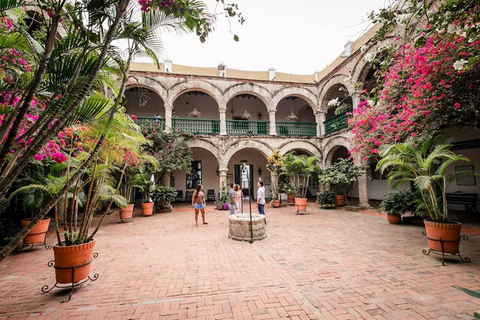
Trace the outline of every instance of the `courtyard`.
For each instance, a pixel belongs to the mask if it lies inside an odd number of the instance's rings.
[[[478,301],[452,286],[480,289],[480,229],[478,224],[466,224],[462,230],[471,239],[461,243],[461,254],[472,259],[470,264],[459,263],[458,258],[448,259],[444,268],[438,255],[424,256],[421,250],[427,246],[422,227],[410,225],[389,225],[384,216],[373,211],[351,212],[340,209],[331,210],[319,209],[316,203],[308,203],[309,215],[296,215],[293,207],[267,210],[267,239],[252,244],[228,239],[228,211],[215,211],[211,203],[207,208],[207,225],[195,226],[192,209],[185,205],[176,206],[172,213],[156,214],[150,217],[136,216],[133,222],[121,224],[117,213],[109,215],[96,239],[95,251],[100,254],[93,262],[91,274],[99,272],[100,276],[96,282],[88,282],[75,290],[70,302],[60,303],[68,297],[68,291],[55,289],[47,295],[41,292],[42,285],[54,285],[54,271],[46,265],[53,253],[40,247],[10,257],[0,265],[0,319],[23,319],[29,317],[45,319],[472,319],[473,312],[478,309]],[[46,241],[52,245],[56,238],[50,233]]]

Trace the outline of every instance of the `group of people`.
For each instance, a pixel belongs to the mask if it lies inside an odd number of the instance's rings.
[[[228,193],[228,204],[231,215],[238,213],[243,213],[243,194],[240,185],[236,184],[232,182],[230,185],[230,189]],[[202,185],[198,185],[193,195],[192,200],[192,207],[195,211],[195,221],[198,225],[198,216],[201,211],[203,224],[208,224],[205,220],[205,211],[206,201],[205,196]],[[265,205],[265,189],[261,180],[259,180],[257,184],[257,206],[259,214],[265,215],[264,207]]]

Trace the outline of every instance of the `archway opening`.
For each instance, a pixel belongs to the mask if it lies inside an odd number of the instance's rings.
[[[183,171],[173,171],[171,177],[170,186],[174,187],[176,190],[181,192],[187,202],[192,201],[191,196],[193,191],[200,183],[203,187],[207,201],[210,200],[212,201],[218,199],[219,187],[219,171],[218,173],[219,164],[217,159],[213,153],[203,148],[197,147],[192,147],[192,156],[191,171],[187,173]]]
[[[42,27],[44,24],[44,20],[41,14],[35,11],[28,11],[26,12],[26,16],[24,19],[25,24],[27,28],[27,31],[31,36],[35,36],[35,32],[40,31]]]
[[[265,104],[261,99],[252,94],[247,93],[243,93],[235,96],[228,101],[226,114],[227,130],[227,134],[232,135],[269,135],[269,118],[267,106]]]
[[[332,164],[336,162],[340,159],[348,159],[350,156],[346,147],[342,146],[340,146],[333,153],[331,162]]]
[[[125,105],[127,113],[137,117],[136,122],[143,130],[152,129],[165,130],[165,111],[163,99],[155,92],[149,88],[141,87],[130,87],[125,92],[126,103]]]
[[[172,126],[175,130],[188,132],[196,134],[218,134],[220,131],[220,125],[218,105],[215,99],[207,93],[200,91],[193,90],[185,92],[176,98],[173,104]]]
[[[277,106],[276,112],[277,130],[277,134],[283,136],[287,135],[300,136],[316,136],[316,120],[312,106],[303,98],[295,96],[289,96],[282,99]]]
[[[240,185],[242,189],[244,196],[248,196],[248,185],[242,184],[241,167],[243,163],[247,164],[249,169],[250,185],[250,195],[252,195],[252,202],[255,202],[257,189],[257,183],[260,178],[263,182],[265,187],[267,198],[270,194],[271,178],[270,173],[266,168],[267,161],[266,160],[266,155],[254,148],[247,148],[238,151],[232,155],[228,163],[228,169],[227,182],[230,181]]]
[[[371,97],[373,89],[377,86],[378,78],[377,72],[380,67],[380,63],[378,61],[374,61],[366,66],[363,72],[363,77],[361,82],[363,83],[362,89],[364,93],[361,98],[363,99],[367,99]]]
[[[345,85],[337,83],[331,86],[326,92],[322,102],[322,106],[324,110],[327,110],[326,118],[327,120],[344,113],[352,108],[353,104],[352,98],[349,93]]]

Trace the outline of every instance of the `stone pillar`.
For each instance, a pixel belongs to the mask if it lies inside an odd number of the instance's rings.
[[[226,184],[227,176],[228,169],[224,168],[220,168],[219,171],[220,172],[219,177],[219,189],[220,195],[222,191],[222,188],[225,184],[226,189],[225,190],[229,189],[228,188]]]
[[[360,92],[355,92],[351,95],[352,97],[353,109],[356,109],[360,103],[360,98],[362,93]]]
[[[359,202],[359,207],[364,208],[370,208],[368,190],[368,180],[367,171],[364,169],[360,170],[361,174],[358,179]]]
[[[220,135],[227,135],[226,124],[226,109],[219,109],[220,123]]]
[[[317,137],[321,137],[325,135],[325,127],[324,123],[326,120],[326,112],[323,112],[323,111],[316,114],[317,128]]]
[[[168,132],[172,131],[172,118],[173,106],[169,106],[165,105],[165,131]]]
[[[270,172],[271,184],[272,189],[274,188],[276,188],[275,190],[277,193],[277,198],[279,194],[278,181],[278,173],[274,172]]]
[[[276,111],[274,110],[270,110],[272,111],[269,111],[270,130],[270,135],[275,136],[277,135],[276,128],[276,119],[275,115]]]

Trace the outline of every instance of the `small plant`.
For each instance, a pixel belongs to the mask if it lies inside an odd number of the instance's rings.
[[[402,191],[390,192],[385,195],[380,205],[380,210],[385,212],[390,215],[397,214],[401,215],[410,212],[414,212],[416,208],[416,203],[418,196],[415,192],[404,190],[406,191]]]
[[[306,198],[308,187],[310,177],[317,175],[320,169],[318,165],[316,164],[317,160],[315,157],[308,157],[304,155],[297,156],[291,153],[289,153],[284,156],[284,164],[281,175],[287,176],[289,180],[296,198]]]
[[[316,196],[317,198],[317,203],[318,203],[323,207],[334,207],[336,202],[336,196],[335,192],[331,191],[327,191],[323,192],[318,192]]]
[[[152,202],[151,197],[152,193],[154,190],[155,183],[153,178],[153,174],[149,168],[145,165],[140,167],[139,166],[139,171],[133,178],[135,183],[134,187],[138,188],[142,195],[143,203],[148,203]]]
[[[347,195],[349,191],[357,180],[360,175],[360,167],[356,166],[350,159],[339,159],[333,164],[324,169],[322,173],[319,175],[319,179],[325,188],[329,189],[334,188],[338,195]]]
[[[158,186],[153,190],[152,195],[152,197],[153,201],[159,205],[163,205],[161,206],[167,205],[171,202],[175,200],[176,196],[177,193],[175,188],[167,186]]]

